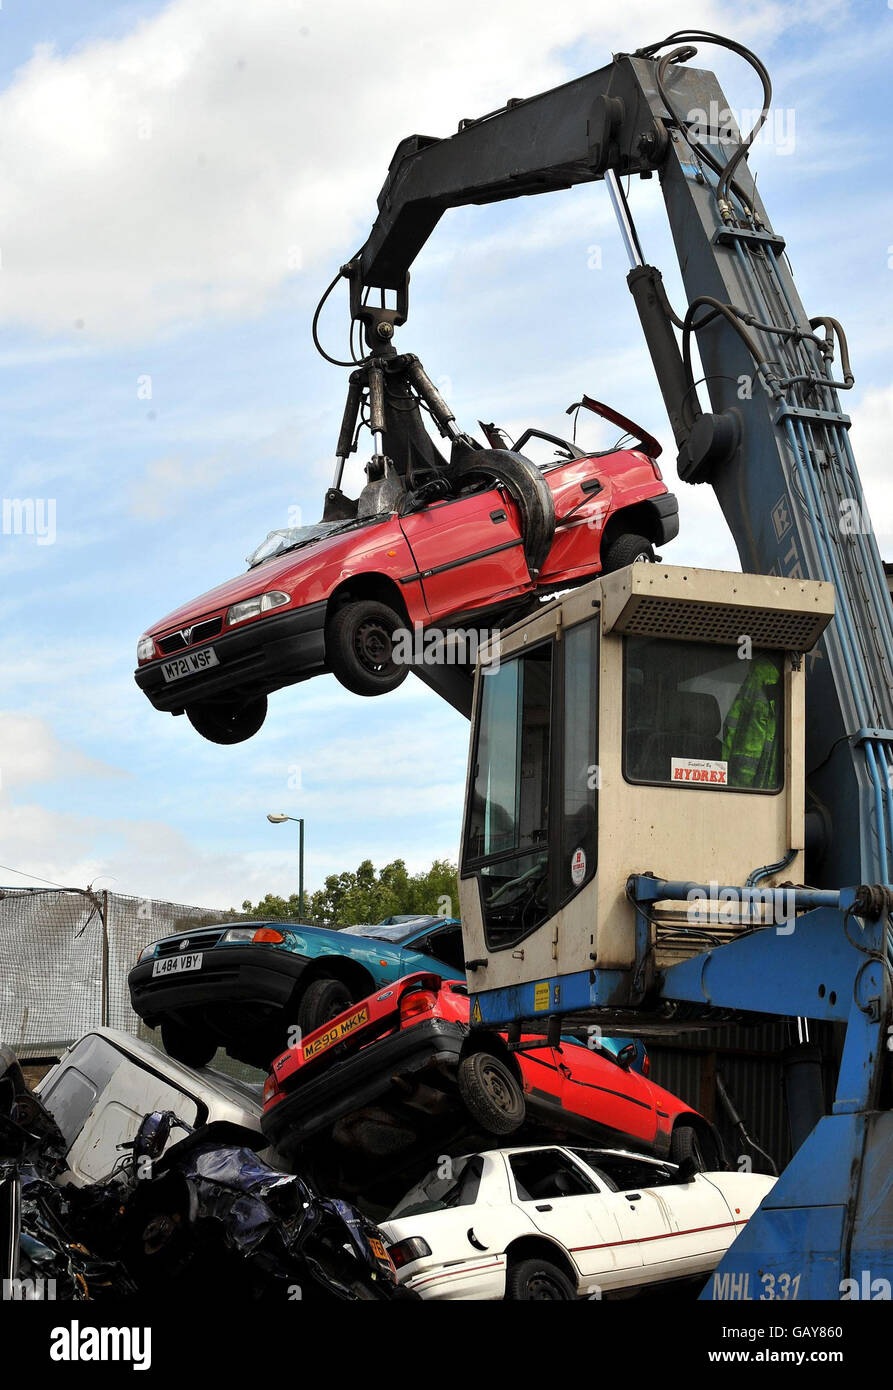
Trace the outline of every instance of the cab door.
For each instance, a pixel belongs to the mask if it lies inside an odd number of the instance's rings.
[[[494,488],[485,492],[437,503],[404,517],[400,523],[417,567],[425,603],[432,620],[524,592],[531,584],[522,541],[518,508],[504,491]]]
[[[560,642],[555,637],[555,611],[547,609],[528,632],[511,634],[500,650],[499,668],[477,673],[473,752],[470,761],[459,887],[467,960],[486,964],[486,975],[476,977],[471,988],[500,989],[564,974],[564,957],[576,939],[571,932],[558,933],[555,917],[596,878],[598,839],[598,685],[599,629],[595,615],[562,630]]]

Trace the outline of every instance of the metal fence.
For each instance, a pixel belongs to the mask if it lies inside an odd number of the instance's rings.
[[[231,913],[108,892],[84,890],[0,890],[0,1038],[22,1058],[55,1055],[92,1027],[107,1025],[134,1033],[145,1032],[130,1006],[127,977],[140,949],[151,940],[183,929],[230,918]]]

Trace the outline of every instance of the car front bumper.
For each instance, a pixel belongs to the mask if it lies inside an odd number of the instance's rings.
[[[189,704],[213,699],[237,691],[248,696],[264,694],[311,677],[325,668],[325,623],[327,603],[322,601],[280,614],[269,615],[187,650],[139,666],[134,673],[134,680],[156,709],[179,715]],[[168,683],[164,679],[161,667],[178,655],[189,655],[212,647],[220,664]]]
[[[201,969],[180,974],[152,976],[156,956],[134,967],[127,978],[133,1010],[152,1028],[166,1018],[186,1025],[212,1008],[218,1025],[223,1015],[221,1007],[231,1004],[258,1004],[280,1006],[287,1004],[308,963],[307,958],[273,945],[221,945],[204,950]]]
[[[358,1053],[304,1081],[297,1081],[285,1097],[264,1111],[261,1124],[263,1132],[280,1151],[284,1152],[346,1115],[370,1103],[391,1089],[395,1076],[406,1078],[434,1067],[451,1074],[457,1065],[467,1033],[463,1024],[441,1019],[431,1019],[369,1044]]]

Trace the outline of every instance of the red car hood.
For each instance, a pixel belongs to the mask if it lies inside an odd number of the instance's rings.
[[[145,630],[148,635],[154,636],[174,627],[198,620],[236,602],[279,587],[291,591],[305,568],[316,565],[321,558],[332,559],[341,551],[348,554],[356,545],[358,536],[367,536],[369,527],[363,526],[314,541],[267,561],[217,586],[174,610]]]

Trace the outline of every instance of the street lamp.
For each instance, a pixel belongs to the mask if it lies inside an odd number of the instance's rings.
[[[303,922],[304,910],[304,819],[291,817],[282,813],[268,813],[267,818],[271,824],[280,824],[291,821],[297,824],[299,828],[299,895],[298,912],[299,920]]]

